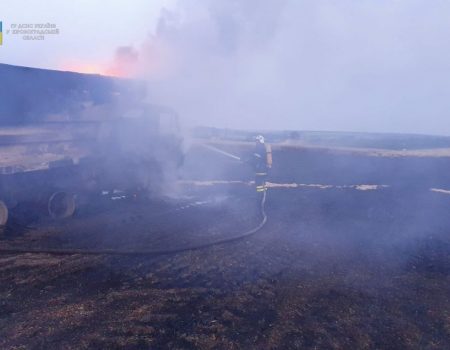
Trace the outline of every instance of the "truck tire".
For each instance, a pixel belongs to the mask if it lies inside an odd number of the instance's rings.
[[[8,220],[8,208],[4,202],[0,200],[0,228],[4,227],[6,224]]]
[[[76,206],[74,196],[66,192],[60,191],[52,194],[48,201],[48,212],[50,216],[54,219],[60,219],[70,217],[74,214]]]

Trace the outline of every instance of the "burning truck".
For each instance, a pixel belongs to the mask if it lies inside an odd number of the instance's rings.
[[[97,75],[39,69],[0,64],[0,77],[3,87],[0,97],[0,226],[6,225],[9,211],[21,203],[39,203],[52,218],[63,218],[71,216],[75,210],[78,196],[85,195],[89,196],[118,191],[129,193],[148,193],[155,195],[162,191],[165,179],[173,177],[176,169],[183,162],[182,141],[177,114],[170,108],[145,103],[146,87],[141,81]]]

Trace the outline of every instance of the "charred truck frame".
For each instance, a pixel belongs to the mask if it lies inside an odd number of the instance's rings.
[[[9,210],[24,202],[43,204],[51,218],[62,218],[70,216],[74,213],[76,205],[75,195],[93,195],[114,190],[157,193],[164,185],[164,179],[173,178],[176,168],[182,161],[182,140],[176,113],[169,108],[144,103],[147,88],[143,82],[105,76],[37,69],[0,64],[0,79],[4,87],[0,96],[0,227],[7,224]]]

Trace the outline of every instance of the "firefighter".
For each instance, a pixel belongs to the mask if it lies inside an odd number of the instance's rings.
[[[254,151],[252,156],[252,160],[253,166],[255,173],[255,184],[257,192],[265,192],[267,189],[266,185],[266,181],[269,169],[272,167],[272,155],[271,146],[265,143],[264,137],[261,134],[255,137],[256,142]]]

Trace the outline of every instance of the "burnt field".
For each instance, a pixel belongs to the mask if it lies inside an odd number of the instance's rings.
[[[55,348],[212,349],[379,348],[388,349],[411,348],[441,349],[450,348],[450,194],[429,191],[431,187],[446,188],[445,159],[399,159],[310,153],[290,150],[274,152],[275,166],[271,181],[275,183],[304,183],[296,187],[274,187],[269,189],[266,206],[268,223],[253,236],[231,243],[175,254],[152,256],[0,254],[0,348]],[[104,199],[80,205],[74,218],[57,223],[19,213],[5,231],[0,247],[135,250],[176,248],[216,240],[249,230],[261,221],[257,200],[250,184],[251,174],[244,165],[217,161],[214,157],[198,150],[186,159],[184,181],[180,182],[177,197],[159,199],[129,198],[114,201]],[[191,182],[186,180],[225,180],[220,183]],[[363,184],[387,185],[383,187],[350,186]],[[308,184],[330,184],[326,187],[312,187]],[[401,174],[406,180],[402,183],[395,174]],[[199,167],[206,159],[209,167]]]

